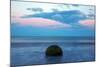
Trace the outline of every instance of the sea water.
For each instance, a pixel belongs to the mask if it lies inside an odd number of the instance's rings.
[[[94,61],[95,59],[95,44],[94,39],[95,41],[94,37],[43,37],[45,38],[41,37],[15,37],[11,39],[11,66],[18,66],[31,65],[46,64],[64,63],[80,62],[90,61]],[[45,54],[46,50],[50,45],[59,45],[57,46],[61,47],[61,48],[63,52],[63,54],[64,55],[55,57],[51,56],[53,57],[48,56],[48,58]]]

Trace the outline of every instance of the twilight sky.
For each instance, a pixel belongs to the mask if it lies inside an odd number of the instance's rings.
[[[94,36],[95,32],[94,28],[95,24],[95,6],[78,5],[66,4],[59,4],[45,3],[29,2],[24,2],[12,1],[11,4],[11,32],[12,36]]]

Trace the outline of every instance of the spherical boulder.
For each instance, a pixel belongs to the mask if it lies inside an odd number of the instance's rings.
[[[57,45],[52,45],[48,47],[46,51],[46,56],[62,56],[63,54],[63,52],[61,48]]]

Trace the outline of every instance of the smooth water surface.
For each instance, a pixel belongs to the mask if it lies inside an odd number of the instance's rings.
[[[53,39],[49,40],[45,40],[44,42],[41,42],[41,40],[37,41],[33,42],[35,41],[31,41],[29,40],[34,40],[32,39],[28,40],[30,41],[25,40],[27,41],[17,42],[12,42],[11,45],[11,64],[12,66],[16,66],[31,65],[44,64],[59,63],[64,63],[77,62],[90,61],[94,61],[95,59],[95,43],[90,39],[88,39],[90,41],[88,41],[85,39],[80,41],[80,40],[79,38],[76,42],[76,38],[75,40],[70,39],[69,41],[65,40],[66,41],[62,40],[51,40]],[[45,56],[46,49],[51,45],[55,45],[54,44],[58,45],[62,48],[63,52],[63,56],[59,57],[49,57]],[[86,40],[85,42],[84,40],[85,40]]]

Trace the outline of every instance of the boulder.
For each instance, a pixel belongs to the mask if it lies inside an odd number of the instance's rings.
[[[52,45],[48,47],[46,51],[46,56],[62,56],[63,54],[63,52],[61,48],[57,45]]]

